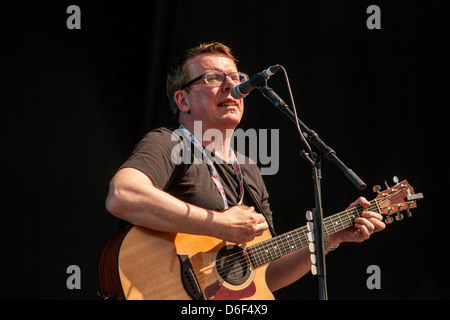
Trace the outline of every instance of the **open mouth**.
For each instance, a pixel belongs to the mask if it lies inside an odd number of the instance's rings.
[[[219,107],[228,107],[233,106],[237,107],[238,105],[238,104],[235,100],[231,99],[226,99],[226,100],[218,104]]]

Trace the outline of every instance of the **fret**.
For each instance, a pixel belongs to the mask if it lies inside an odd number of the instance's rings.
[[[279,257],[276,253],[276,241],[271,241],[269,246],[266,248],[266,252],[267,252],[271,260],[272,261],[278,258]]]
[[[256,251],[259,244],[257,244],[250,247],[246,248],[247,253],[253,266],[256,267],[260,265],[260,260],[259,256]]]
[[[257,252],[259,256],[259,264],[264,264],[266,260],[266,257],[264,253],[264,244],[266,243],[261,243],[259,247]]]
[[[277,237],[274,239],[276,243],[275,242],[274,249],[277,250],[277,254],[279,258],[280,257],[283,255],[281,249],[279,240]]]
[[[377,200],[378,199],[375,199],[373,200],[376,206],[376,208],[380,214],[382,213],[382,209],[381,209]]]
[[[290,238],[290,236],[291,238],[290,233],[288,233],[284,235],[284,239],[283,246],[286,254],[290,253],[289,246]]]
[[[302,228],[297,229],[302,231],[302,235],[303,239],[305,239],[306,242],[307,240],[307,228],[304,227]]]
[[[283,249],[285,254],[288,254],[289,252],[288,248],[289,238],[290,237],[289,234],[284,234],[283,238],[280,238],[284,241],[282,243]]]
[[[302,247],[302,243],[301,238],[299,234],[300,230],[298,229],[292,231],[292,236],[294,244],[294,247],[292,251],[294,251]]]
[[[280,237],[276,237],[277,244],[280,255],[281,256],[285,255],[286,254],[286,250],[285,249],[281,238]]]
[[[306,246],[308,244],[307,229],[308,231],[307,227],[302,227],[298,229],[296,229],[302,232],[302,238],[301,236],[302,241],[301,246],[302,247]]]
[[[307,236],[307,227],[304,226],[270,239],[264,241],[254,245],[247,249],[251,262],[255,268],[265,264],[308,245],[309,243]],[[353,225],[355,217],[360,217],[360,211],[365,209],[355,207],[335,214],[323,220],[323,235],[326,237],[343,230]]]
[[[300,248],[306,245],[307,243],[307,228],[303,227],[301,228],[296,229],[296,231],[299,243],[298,247]]]
[[[333,216],[330,217],[331,223],[331,225],[333,228],[335,234],[337,231],[340,231],[336,229],[336,225],[337,221],[336,223],[333,218],[335,217]]]
[[[287,235],[288,239],[288,251],[291,252],[292,252],[294,247],[294,243],[292,238],[292,234],[291,233],[293,232],[291,232]]]
[[[338,214],[339,222],[342,227],[343,223],[341,218],[341,216],[342,215]]]

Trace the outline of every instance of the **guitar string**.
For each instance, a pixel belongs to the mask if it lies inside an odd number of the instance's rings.
[[[227,276],[233,276],[236,272],[241,273],[241,271],[235,268],[234,265],[248,260],[252,261],[251,255],[255,257],[265,255],[265,260],[261,263],[254,267],[256,268],[268,262],[278,258],[272,258],[272,254],[266,249],[284,235],[280,235],[279,237],[271,238],[256,244],[240,252],[238,252],[229,256],[237,256],[234,258],[226,261],[223,265],[229,265],[223,267],[222,270],[226,272],[230,270],[234,269],[234,273],[227,273]],[[378,198],[371,200],[369,206],[365,207],[360,206],[347,209],[339,213],[333,215],[325,219],[324,228],[327,236],[337,232],[332,219],[338,217],[341,221],[340,226],[346,226],[346,227],[338,231],[340,231],[350,226],[354,225],[354,219],[361,216],[360,215],[363,211],[375,209],[381,213]],[[305,226],[304,226],[285,234],[285,236],[292,235],[301,231],[303,232],[302,236],[297,235],[297,239],[291,237],[294,244],[290,249],[286,250],[286,246],[284,246],[285,253],[282,255],[280,250],[280,256],[289,253],[306,246],[305,242],[307,238],[307,236],[304,232]],[[200,268],[192,269],[196,272],[203,268],[206,271],[213,269],[220,260],[216,260]],[[396,195],[399,191],[397,191],[380,199],[380,201],[385,201]],[[346,213],[347,217],[344,220],[340,217]],[[198,277],[203,276],[209,276],[205,273],[201,273]],[[328,233],[330,228],[334,228],[334,232]],[[356,211],[356,214],[349,215],[351,213]],[[267,253],[271,254],[269,260]],[[250,249],[254,252],[249,252]],[[211,268],[206,266],[211,265]]]
[[[248,249],[243,251],[247,251],[247,255],[240,252],[229,256],[238,255],[239,256],[224,263],[223,272],[227,273],[227,277],[232,277],[243,272],[239,269],[235,268],[234,265],[237,263],[243,262],[247,260],[252,260],[248,253]],[[353,223],[353,219],[360,215],[361,211],[374,209],[372,207],[376,208],[376,205],[371,205],[367,207],[359,207],[348,209],[338,214],[343,214],[347,213],[347,217],[341,225],[345,225],[350,222],[350,227]],[[290,237],[294,243],[293,250],[284,248],[286,253],[282,254],[283,255],[299,249],[307,244],[307,237],[304,233],[303,235],[297,237],[297,239]],[[266,259],[268,258],[267,251],[265,243],[269,243],[277,240],[277,238],[272,238],[255,245],[250,248],[261,247],[254,251],[254,254],[260,255],[264,254]],[[212,269],[216,265],[219,260],[211,261],[212,267],[205,267],[205,271]],[[272,253],[268,261],[263,260],[264,262],[255,267],[258,267],[274,259],[272,257]],[[291,233],[296,232],[297,234],[300,230],[306,228],[302,227],[291,231]],[[197,277],[202,278],[199,276],[208,276],[210,274],[202,273]],[[354,213],[350,217],[348,212],[353,212],[356,211],[356,216]],[[197,272],[199,268],[193,270]],[[234,271],[227,272],[231,270]],[[290,244],[287,245],[290,246]],[[300,247],[297,246],[300,245]]]
[[[366,210],[378,209],[377,199],[374,199],[375,204],[370,205],[367,207],[357,207],[349,209],[335,215],[331,216],[329,220],[324,224],[325,232],[325,236],[338,232],[350,226],[354,225],[354,220],[356,217],[360,217],[362,212]],[[283,255],[294,251],[303,247],[307,245],[307,237],[304,233],[306,227],[302,227],[294,230],[290,233],[297,233],[297,238],[292,238],[294,245],[287,249],[286,250],[286,246],[282,248],[286,251],[282,254],[281,251],[278,247],[279,253],[271,253],[263,252],[267,261],[266,262],[263,258],[263,262],[256,266],[253,266],[256,268]],[[234,276],[238,273],[241,274],[242,272],[234,267],[235,263],[240,261],[229,262],[229,270],[233,269],[235,270],[227,274],[228,278]],[[340,222],[339,229],[340,230],[336,231],[336,226],[333,221],[335,219],[338,218]],[[259,250],[259,256],[261,254],[261,250],[267,250],[263,244]],[[343,220],[340,216],[347,213],[347,217]],[[298,236],[299,232],[303,232],[302,236]],[[244,257],[244,261],[246,259],[251,260],[251,258]],[[253,248],[259,245],[260,244],[250,247]],[[268,239],[277,241],[277,239]],[[275,258],[272,256],[275,255]]]
[[[252,260],[251,256],[254,255],[260,257],[264,255],[261,259],[263,263],[258,263],[257,267],[274,260],[286,254],[297,250],[305,246],[309,243],[307,236],[304,232],[305,226],[289,232],[290,236],[296,233],[303,232],[302,236],[290,237],[291,240],[287,240],[287,246],[285,243],[281,248],[285,250],[283,254],[278,246],[277,249],[279,253],[271,251],[274,247],[268,247],[278,240],[278,238],[269,239],[260,243],[256,244],[247,250],[247,255],[242,256],[242,253],[235,253],[241,255],[233,260],[226,261],[222,270],[226,273],[228,277],[232,277],[243,272],[237,268],[233,266],[237,263],[243,263],[247,260]],[[360,216],[360,212],[356,212],[356,214],[352,214],[346,218],[340,220],[343,221],[340,225],[346,225],[340,231],[354,224],[353,219]],[[325,228],[331,228],[336,229],[331,220],[327,221],[328,227],[324,223]],[[338,214],[349,214],[349,212],[357,210],[357,208],[350,208],[353,210],[346,210]],[[364,208],[362,206],[360,211],[369,210],[374,209],[369,206]],[[255,248],[257,249],[254,250],[248,256],[249,250]],[[327,235],[329,234],[327,229],[326,231]],[[227,272],[232,269],[234,271]],[[266,244],[266,242],[271,244]]]
[[[236,273],[241,273],[241,271],[235,268],[234,265],[251,259],[251,255],[260,256],[265,255],[265,259],[263,259],[263,263],[258,264],[256,268],[274,259],[268,259],[267,249],[273,242],[278,240],[279,237],[275,237],[254,245],[249,248],[237,253],[231,255],[228,257],[235,256],[235,258],[227,260],[224,264],[224,266],[221,270],[226,273],[228,277],[236,275]],[[374,199],[375,204],[370,205],[366,207],[360,207],[360,206],[348,209],[329,217],[324,225],[328,236],[331,226],[335,230],[332,220],[333,217],[346,214],[348,216],[340,221],[344,221],[340,225],[345,225],[349,223],[349,226],[353,225],[354,218],[359,217],[361,212],[378,208],[377,199]],[[303,230],[303,234],[296,239],[291,237],[292,240],[287,240],[289,248],[294,248],[293,250],[286,248],[286,244],[283,248],[286,253],[279,255],[281,256],[299,249],[307,244],[307,235],[305,235]],[[205,273],[205,272],[214,268],[218,264],[219,260],[215,260],[205,266],[198,268],[192,270],[196,272],[203,268],[203,272],[196,276],[199,278],[210,275]],[[306,227],[304,226],[290,232],[285,235],[300,231]],[[294,246],[290,246],[289,241],[293,242]],[[356,214],[349,215],[353,212],[356,212]],[[234,271],[227,273],[227,272],[234,269]],[[253,251],[248,254],[250,249]],[[211,265],[210,268],[206,266]],[[342,229],[338,231],[344,230]]]
[[[256,244],[239,252],[230,255],[227,257],[236,257],[227,260],[221,270],[229,277],[242,272],[233,266],[237,263],[242,263],[249,260],[252,261],[252,256],[258,259],[262,259],[263,263],[257,265],[256,268],[272,260],[272,255],[278,256],[274,254],[267,250],[275,247],[270,247],[273,243],[278,241],[279,237],[275,237]],[[332,219],[340,218],[338,226],[346,226],[345,228],[338,230],[340,231],[350,226],[354,225],[354,218],[359,217],[363,211],[368,210],[378,209],[377,199],[374,199],[370,205],[366,207],[357,206],[359,207],[350,208],[329,217],[325,219],[324,226],[326,236],[330,235],[336,232],[336,225]],[[307,237],[304,233],[305,226],[303,226],[285,234],[285,236],[303,231],[302,235],[294,237],[289,237],[293,240],[287,240],[282,248],[286,252],[282,253],[277,245],[277,248],[280,252],[280,256],[292,252],[305,246],[308,244]],[[204,272],[211,270],[221,261],[218,259],[202,267],[193,269],[194,272],[202,271],[197,277],[209,275]],[[382,199],[383,201],[395,195],[394,193]],[[289,245],[289,241],[293,242],[293,246]],[[346,215],[347,217],[341,218],[342,215]],[[229,271],[235,268],[235,271],[229,272]],[[270,259],[266,259],[271,255]]]

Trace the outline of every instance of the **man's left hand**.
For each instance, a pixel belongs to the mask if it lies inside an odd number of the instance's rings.
[[[361,214],[361,217],[355,218],[355,222],[354,226],[350,227],[335,234],[329,237],[328,241],[331,245],[335,245],[341,242],[361,242],[365,240],[369,239],[372,233],[381,231],[385,228],[385,224],[382,220],[382,215],[378,213],[364,210]],[[355,202],[351,203],[347,209],[352,208],[358,206],[367,207],[371,204],[368,200],[363,197],[359,197]]]

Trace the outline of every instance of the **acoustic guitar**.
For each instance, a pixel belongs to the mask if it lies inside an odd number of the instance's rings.
[[[270,262],[305,246],[309,245],[307,225],[275,237],[267,231],[250,242],[242,244],[232,243],[212,237],[180,233],[159,232],[138,226],[130,226],[116,233],[107,243],[100,258],[99,271],[100,290],[104,299],[124,299],[181,300],[188,299],[211,300],[228,300],[249,299],[268,300],[274,298],[266,284],[265,273]],[[345,210],[323,219],[322,233],[324,238],[354,225],[354,220],[365,210],[373,211],[382,214],[387,224],[403,219],[403,210],[407,216],[411,216],[410,210],[417,207],[416,201],[424,197],[421,193],[416,194],[408,182],[405,180],[386,190],[376,189],[378,195],[366,208],[356,207]]]

